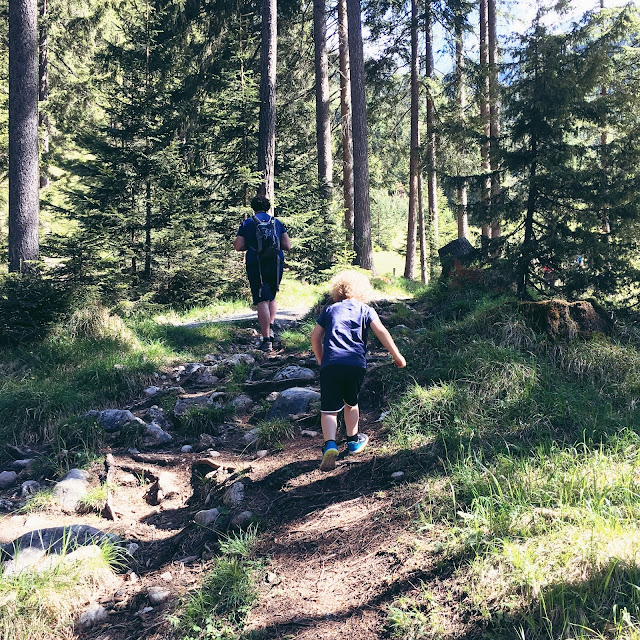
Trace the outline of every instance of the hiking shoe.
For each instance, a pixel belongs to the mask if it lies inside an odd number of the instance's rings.
[[[348,441],[348,452],[351,454],[356,454],[360,453],[364,450],[368,443],[369,439],[367,435],[363,433],[357,433],[357,440],[352,441]]]
[[[335,441],[328,441],[322,449],[322,460],[320,466],[320,471],[329,471],[335,469],[336,463],[336,458],[338,455],[338,449]]]
[[[261,351],[267,352],[271,352],[273,351],[273,347],[272,340],[269,338],[263,337],[262,341],[259,347]]]

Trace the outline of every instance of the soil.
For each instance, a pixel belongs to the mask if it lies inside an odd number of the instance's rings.
[[[216,540],[235,511],[249,509],[260,526],[258,556],[263,559],[258,601],[247,618],[247,630],[259,632],[255,637],[301,639],[367,639],[389,637],[385,627],[387,607],[400,595],[420,588],[420,580],[426,576],[436,579],[438,572],[425,541],[424,551],[417,550],[415,527],[407,535],[407,526],[415,514],[410,508],[421,498],[391,473],[405,469],[403,460],[384,453],[385,436],[378,418],[388,402],[383,393],[371,392],[362,415],[361,430],[370,435],[370,446],[359,456],[340,455],[335,470],[324,474],[318,468],[322,440],[317,412],[295,418],[294,437],[284,441],[284,447],[259,458],[255,446],[248,447],[243,437],[261,414],[238,416],[215,441],[216,458],[208,451],[181,454],[180,447],[186,442],[197,442],[197,438],[176,440],[170,447],[131,453],[125,448],[112,448],[111,470],[117,484],[110,501],[117,518],[111,521],[98,513],[64,513],[56,506],[33,514],[11,514],[0,517],[0,543],[8,542],[33,529],[74,524],[88,524],[140,545],[130,562],[102,594],[93,594],[86,604],[102,603],[109,611],[108,622],[87,631],[76,631],[74,637],[84,640],[157,640],[172,636],[165,615],[176,609],[181,597],[199,585],[216,560]],[[201,528],[193,520],[199,510],[221,506],[222,492],[240,478],[246,487],[242,506],[222,517],[215,529]],[[275,352],[266,355],[260,368],[272,371],[285,364],[313,363],[311,353],[288,354],[277,341]],[[230,351],[255,354],[256,331],[252,328],[238,329],[238,340]],[[376,372],[394,366],[385,351],[371,352],[373,365],[368,384],[376,389]],[[169,473],[176,493],[158,501],[152,483],[161,473]],[[168,587],[172,596],[162,604],[150,608],[147,592],[150,586]],[[268,385],[259,385],[252,391],[259,407],[271,390]],[[202,476],[218,465],[213,484],[204,482]],[[98,465],[92,470],[96,485],[105,468]],[[130,408],[140,416],[149,401]],[[15,489],[3,492],[2,497],[15,499]],[[301,435],[303,430],[318,431],[316,437]],[[181,381],[186,393],[194,390]],[[309,386],[317,388],[317,378]]]

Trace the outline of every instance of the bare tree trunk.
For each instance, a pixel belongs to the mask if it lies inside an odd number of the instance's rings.
[[[149,129],[150,125],[150,116],[149,112],[151,95],[150,97],[150,13],[149,0],[146,0],[146,35],[145,68],[145,109],[147,112],[146,124],[147,130],[145,135],[146,159],[146,173],[145,212],[145,231],[144,252],[145,258],[143,274],[144,279],[150,280],[151,274],[151,239],[152,217],[152,205],[151,198],[152,192],[150,170],[150,133]]]
[[[274,188],[275,146],[276,74],[277,50],[277,0],[262,0],[262,27],[261,60],[260,104],[259,125],[258,170],[264,175],[264,181],[259,191],[273,202]]]
[[[9,232],[8,243],[10,272],[31,271],[30,261],[37,261],[39,257],[39,177],[38,154],[38,55],[37,0],[12,0],[9,4]]]
[[[460,122],[464,123],[465,119],[466,99],[466,93],[464,83],[464,67],[463,40],[461,20],[457,18],[455,28],[456,70],[456,96],[458,108],[458,114]],[[457,215],[458,237],[468,238],[467,191],[467,185],[466,180],[461,179],[457,188]]]
[[[348,32],[346,0],[338,0],[338,26],[341,100],[342,134],[343,176],[344,211],[344,223],[348,241],[353,247],[354,211],[354,178],[352,124],[351,85],[350,84],[350,65],[348,43]]]
[[[40,0],[39,55],[39,92],[38,99],[40,103],[46,103],[49,95],[48,76],[48,35],[47,14],[48,8],[47,4],[48,0]],[[45,109],[39,108],[39,126],[41,145],[40,188],[49,186],[48,164],[47,159],[49,151],[50,129],[49,116]]]
[[[481,169],[484,176],[482,181],[480,198],[483,206],[483,219],[490,221],[491,186],[490,163],[490,108],[489,95],[490,91],[489,82],[489,44],[488,21],[488,0],[479,0],[480,57],[480,112],[483,129],[483,136],[481,144]],[[486,253],[491,237],[491,222],[483,222],[481,233],[482,246]]]
[[[491,185],[491,200],[493,205],[498,201],[501,189],[499,170],[499,110],[498,79],[498,54],[496,4],[496,0],[488,0],[487,12],[488,16],[489,59],[490,99],[490,151]],[[501,236],[501,226],[499,218],[494,218],[491,225],[491,238],[495,239]]]
[[[439,229],[437,187],[436,153],[435,108],[433,93],[430,82],[434,80],[434,71],[435,73],[433,46],[431,0],[426,0],[425,21],[426,55],[426,67],[425,71],[428,83],[427,100],[427,149],[428,205],[430,225],[430,252],[432,259],[430,260],[431,276],[435,277],[436,260],[433,259],[439,244]]]
[[[328,59],[326,45],[326,9],[325,0],[314,0],[313,7],[316,94],[316,129],[318,156],[318,177],[323,193],[325,201],[330,201],[332,197],[333,183],[333,172],[329,96]]]
[[[602,176],[606,176],[607,170],[607,153],[606,149],[608,142],[607,128],[603,125],[601,132],[601,152],[600,152]],[[601,229],[603,233],[609,236],[611,232],[611,228],[609,216],[607,211],[603,210],[601,217]],[[607,87],[603,85],[601,89],[601,96],[607,96]],[[605,7],[605,0],[600,0],[600,8],[602,11]]]
[[[428,249],[426,238],[426,230],[423,203],[423,182],[421,173],[418,174],[418,200],[419,204],[418,215],[418,231],[420,251],[420,274],[421,282],[426,284],[429,280],[429,277],[427,269]]]
[[[411,72],[410,131],[410,168],[409,203],[406,255],[404,277],[408,279],[414,279],[416,248],[416,234],[419,203],[419,123],[418,118],[419,96],[419,65],[417,32],[418,16],[418,0],[411,0]]]
[[[366,105],[364,78],[364,63],[361,20],[360,0],[347,0],[349,50],[353,116],[352,124],[354,159],[354,245],[356,256],[356,264],[365,269],[373,270],[370,213],[369,174]]]

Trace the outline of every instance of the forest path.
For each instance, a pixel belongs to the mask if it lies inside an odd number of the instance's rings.
[[[125,430],[108,434],[112,482],[111,506],[117,517],[115,521],[104,519],[105,512],[65,510],[53,501],[43,509],[0,517],[0,542],[8,542],[33,529],[85,523],[139,545],[128,568],[86,604],[100,604],[108,610],[108,622],[75,633],[74,637],[85,640],[157,640],[173,637],[167,618],[214,567],[218,537],[254,521],[259,522],[258,556],[263,559],[264,570],[258,573],[259,598],[245,622],[256,638],[321,638],[368,639],[385,637],[386,608],[396,595],[398,582],[407,584],[430,568],[423,557],[418,567],[410,542],[402,534],[407,518],[397,508],[407,499],[393,474],[403,470],[404,460],[384,452],[385,439],[379,417],[386,404],[384,378],[393,365],[385,350],[371,349],[369,371],[363,390],[361,431],[370,434],[370,444],[360,456],[346,456],[343,431],[336,469],[326,474],[318,470],[322,440],[317,407],[287,414],[292,436],[270,446],[255,440],[255,426],[269,416],[268,409],[285,389],[319,390],[318,368],[311,351],[291,352],[277,339],[272,354],[257,351],[258,336],[255,327],[237,326],[232,328],[232,341],[210,363],[186,363],[158,373],[160,391],[128,408],[147,424],[151,418],[165,424],[174,441],[164,446],[127,442]],[[237,402],[235,415],[224,423],[196,423],[183,413],[184,407],[213,407]],[[379,315],[389,327],[414,311],[403,301],[400,315],[392,301],[378,303]],[[196,525],[197,513],[217,507],[221,514],[212,525]],[[91,469],[94,487],[105,479],[102,462]],[[168,599],[156,604],[149,600],[154,588],[166,591]],[[280,311],[277,316],[292,329],[300,316],[297,310],[291,319]],[[230,489],[241,483],[244,495],[236,501],[229,498]],[[294,371],[290,379],[278,379],[284,370]],[[312,374],[302,379],[303,369]]]

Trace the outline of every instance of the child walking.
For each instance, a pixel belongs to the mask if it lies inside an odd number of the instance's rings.
[[[380,320],[375,310],[366,304],[372,293],[370,282],[364,274],[354,271],[344,271],[337,274],[331,281],[331,292],[334,302],[323,309],[311,334],[311,342],[314,354],[320,366],[321,402],[321,423],[324,440],[320,470],[325,471],[334,470],[338,453],[336,442],[337,417],[340,410],[344,409],[344,419],[346,428],[348,453],[355,454],[362,452],[368,442],[368,435],[359,432],[359,417],[358,397],[365,374],[368,331],[370,327],[384,347],[388,350],[397,366],[401,368],[406,367],[406,360],[399,351],[391,336]]]

